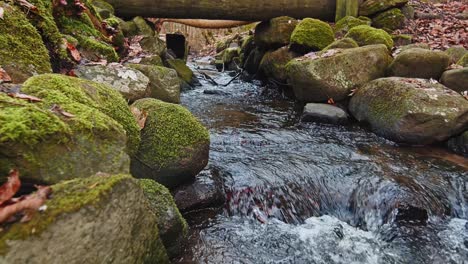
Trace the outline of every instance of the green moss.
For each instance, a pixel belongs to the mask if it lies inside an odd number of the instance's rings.
[[[179,59],[170,59],[172,60],[167,60],[167,64],[168,64],[170,68],[174,69],[179,77],[180,78],[187,83],[191,83],[194,75],[192,70],[187,66],[183,60]]]
[[[348,37],[353,39],[357,42],[359,46],[371,45],[376,44],[382,44],[386,45],[389,50],[393,47],[393,41],[390,35],[385,31],[381,29],[377,29],[366,25],[362,25],[353,28],[347,33],[345,37]]]
[[[404,5],[409,1],[407,0],[367,0],[362,3],[359,8],[359,14],[365,16],[370,16],[375,14],[379,12],[387,10],[393,7],[399,7]]]
[[[322,50],[322,53],[328,51],[326,50],[335,49],[342,49],[357,48],[358,46],[358,45],[353,39],[349,38],[342,38],[344,39],[337,40],[332,43]]]
[[[466,54],[468,54],[468,52],[464,47],[460,45],[461,46],[455,46],[448,48],[445,52],[451,59],[451,63],[456,63]]]
[[[22,240],[33,235],[39,235],[60,216],[67,213],[72,213],[77,211],[86,206],[98,204],[101,200],[107,196],[115,185],[123,181],[129,181],[133,180],[131,176],[127,175],[116,175],[111,177],[101,176],[94,176],[87,178],[77,179],[63,182],[52,186],[53,198],[46,202],[47,210],[40,214],[38,213],[34,214],[31,220],[25,223],[20,223],[12,225],[9,229],[0,236],[0,254],[6,254],[8,251],[7,240]]]
[[[464,55],[457,63],[457,64],[462,66],[464,67],[468,67],[468,53]]]
[[[56,74],[50,74],[33,77],[29,79],[22,88],[23,92],[37,96],[45,100],[40,104],[47,108],[56,103],[66,111],[74,114],[78,116],[67,122],[77,122],[82,127],[88,130],[95,129],[108,129],[109,125],[114,126],[121,126],[125,129],[127,136],[127,147],[129,155],[133,156],[136,152],[140,140],[139,133],[139,129],[125,101],[119,92],[105,85],[94,82]],[[113,124],[112,120],[117,121],[120,125]]]
[[[370,19],[362,19],[351,16],[346,16],[338,21],[335,25],[334,28],[334,32],[337,34],[341,34],[341,33],[345,34],[347,32],[352,28],[361,25],[370,25],[371,23]]]
[[[240,48],[228,48],[223,51],[222,59],[225,64],[231,63],[233,60],[235,58],[240,56],[241,50]]]
[[[80,48],[90,51],[94,52],[99,56],[104,58],[109,62],[116,62],[120,59],[117,53],[113,47],[105,42],[99,41],[91,37],[77,37],[80,43]]]
[[[101,18],[106,19],[110,17],[114,14],[114,8],[110,4],[103,0],[89,0],[90,4],[94,7],[96,11],[100,16]]]
[[[414,38],[410,35],[403,34],[399,34],[397,35],[392,35],[392,40],[394,41],[394,45],[397,46],[401,46],[408,45],[412,43],[412,38]]]
[[[381,13],[375,17],[374,17],[372,21],[372,25],[377,28],[385,28],[390,30],[391,31],[400,28],[404,25],[406,19],[401,10],[397,8],[392,8],[394,9],[391,9]]]
[[[41,37],[37,31],[22,12],[17,8],[0,1],[0,5],[4,10],[4,14],[3,19],[0,19],[0,65],[10,74],[13,79],[21,82],[34,73],[48,73],[52,71],[48,52],[43,43]]]
[[[299,23],[294,30],[291,36],[291,48],[301,53],[305,53],[311,51],[321,50],[330,44],[334,41],[334,34],[332,28],[326,23],[322,21],[316,19],[306,18]]]
[[[191,149],[200,144],[208,142],[210,140],[208,131],[189,111],[182,106],[163,102],[155,99],[146,98],[136,101],[132,106],[147,112],[148,116],[146,122],[145,127],[142,131],[142,140],[137,157],[143,161],[149,160],[157,162],[161,167],[172,161],[177,160],[186,155],[187,149]]]

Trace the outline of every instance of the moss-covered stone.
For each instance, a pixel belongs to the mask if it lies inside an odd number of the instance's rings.
[[[461,46],[455,46],[448,48],[445,52],[450,58],[450,63],[456,63],[466,54],[468,54],[468,52],[464,47],[460,45]]]
[[[140,64],[150,65],[159,66],[164,66],[162,58],[158,55],[148,55],[150,56],[146,56],[141,59]]]
[[[171,194],[167,188],[151,179],[140,179],[139,183],[150,203],[150,208],[155,214],[157,218],[159,233],[167,253],[170,258],[174,257],[181,253],[183,249],[183,245],[188,233],[188,226],[185,220],[180,213]]]
[[[393,41],[390,35],[385,31],[381,29],[377,29],[366,25],[360,25],[362,26],[357,26],[349,30],[345,37],[348,37],[353,39],[357,42],[359,46],[371,45],[376,44],[382,44],[386,45],[389,50],[393,47]]]
[[[193,82],[194,74],[192,70],[187,66],[184,60],[180,59],[170,59],[166,61],[166,62],[170,68],[174,69],[179,77],[180,78],[185,82],[189,84]]]
[[[372,19],[372,25],[377,28],[383,28],[387,29],[392,30],[392,31],[403,27],[405,23],[406,18],[403,14],[400,9],[396,8],[394,8],[383,12],[379,14]]]
[[[355,48],[359,47],[358,45],[353,39],[349,38],[344,38],[335,41],[322,50],[322,52],[325,52],[331,49],[344,49]]]
[[[372,80],[383,77],[391,60],[386,47],[380,44],[350,49],[334,50],[336,51],[333,55],[314,58],[304,56],[299,58],[293,59],[286,67],[288,78],[288,82],[292,87],[295,95],[298,100],[306,102],[325,102],[332,97],[336,101],[346,99],[352,90]]]
[[[137,30],[136,35],[151,36],[151,37],[155,36],[155,30],[152,29],[148,24],[144,18],[138,16],[131,20],[135,23]]]
[[[149,97],[161,100],[166,102],[173,103],[180,103],[180,96],[181,88],[180,81],[177,74],[175,70],[159,66],[151,65],[133,64],[129,64],[128,66],[141,72],[148,77],[150,82],[145,97]]]
[[[403,51],[414,48],[418,48],[430,50],[430,46],[428,44],[424,43],[415,43],[413,44],[405,45],[400,47],[401,51]]]
[[[252,34],[244,39],[241,45],[240,57],[241,61],[241,65],[245,65],[244,64],[248,57],[255,47],[254,37]]]
[[[297,24],[297,20],[291,17],[283,16],[281,17],[274,18],[268,21],[264,21],[258,24],[255,29],[254,40],[257,46],[263,49],[276,49],[284,46],[289,44],[290,39],[291,35]]]
[[[363,16],[370,16],[375,14],[389,9],[395,7],[399,7],[403,6],[407,4],[408,0],[366,0],[360,5],[359,10],[359,14]]]
[[[466,68],[458,69],[454,69],[443,72],[440,82],[447,87],[457,92],[461,93],[465,91],[468,91],[468,67],[464,67]]]
[[[23,92],[45,99],[48,104],[61,104],[62,100],[69,100],[97,109],[120,124],[126,132],[127,138],[127,148],[129,156],[133,156],[136,152],[140,141],[139,128],[133,117],[125,100],[119,93],[110,87],[104,84],[56,74],[47,74],[38,76],[30,79],[25,83],[22,89]],[[97,123],[92,123],[86,129],[90,129],[98,127]],[[61,98],[63,96],[69,99]]]
[[[334,41],[334,33],[330,25],[322,21],[315,19],[309,18],[305,18],[297,25],[292,34],[290,41],[291,45],[290,49],[299,53],[303,54],[307,53],[311,51],[318,51],[323,49]]]
[[[99,15],[102,19],[107,19],[113,16],[115,12],[113,7],[110,4],[103,0],[90,0],[90,4],[93,5]]]
[[[181,106],[167,103],[154,99],[147,98],[135,102],[132,106],[148,114],[144,128],[141,132],[142,140],[136,157],[132,159],[131,170],[133,175],[140,178],[149,178],[153,179],[169,188],[173,188],[185,182],[190,180],[204,168],[208,161],[209,144],[210,140],[208,131],[188,110]]]
[[[354,16],[347,16],[337,21],[337,22],[334,27],[334,30],[335,34],[340,35],[345,34],[352,28],[361,25],[366,25],[370,26],[371,24],[371,20],[367,18],[366,19],[353,17]]]
[[[228,48],[223,51],[222,55],[222,59],[224,63],[224,64],[228,64],[232,62],[233,62],[234,58],[238,58],[240,55],[241,50],[238,46],[237,48]]]
[[[434,83],[428,80],[392,77],[379,79],[371,82],[358,89],[351,100],[349,108],[351,112],[356,119],[370,124],[373,131],[380,135],[397,142],[401,142],[420,145],[443,141],[464,131],[468,125],[468,105],[462,96],[438,83]]]
[[[29,77],[36,74],[47,73],[52,72],[49,55],[41,37],[34,26],[30,23],[24,14],[17,8],[0,0],[0,6],[4,11],[3,19],[0,19],[0,65],[11,77],[13,82],[20,83],[24,81]]]
[[[434,79],[439,80],[442,74],[449,65],[450,58],[446,53],[439,51],[434,51],[418,48],[413,48],[401,52],[392,63],[389,68],[389,72],[390,76],[394,76],[415,78]]]
[[[148,53],[153,55],[157,55],[163,57],[166,51],[166,46],[165,42],[158,37],[157,36],[151,37],[153,36],[145,36],[140,40],[140,44],[143,50]]]
[[[392,39],[393,41],[395,46],[401,46],[408,45],[412,43],[412,39],[413,39],[412,35],[403,34],[400,34],[396,35],[392,35]]]
[[[457,64],[462,66],[464,67],[468,67],[468,53],[464,55],[457,63]]]
[[[159,237],[156,217],[147,210],[148,203],[137,181],[128,175],[101,175],[63,182],[52,186],[53,195],[46,203],[47,209],[43,212],[34,214],[31,220],[25,223],[16,223],[10,226],[0,234],[0,262],[11,263],[26,263],[32,260],[42,263],[51,263],[56,262],[65,263],[103,263],[109,261],[110,256],[113,263],[169,263],[164,247]]]
[[[293,59],[301,55],[289,50],[287,46],[284,47],[279,49],[275,51],[271,51],[266,53],[263,58],[260,64],[260,71],[268,78],[274,79],[285,84],[287,79],[286,70],[286,64]]]

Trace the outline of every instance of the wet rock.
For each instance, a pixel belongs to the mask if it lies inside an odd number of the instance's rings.
[[[141,132],[141,142],[136,157],[131,160],[131,172],[136,177],[153,179],[158,182],[171,189],[181,185],[193,179],[206,165],[208,161],[210,140],[208,131],[188,110],[181,106],[173,104],[165,103],[156,99],[146,98],[137,101],[131,106],[148,113],[145,126]]]
[[[358,45],[353,39],[349,38],[344,38],[335,41],[322,50],[322,52],[325,52],[331,49],[344,49],[355,48],[359,47]]]
[[[35,27],[31,25],[27,18],[21,10],[14,6],[0,1],[0,7],[4,13],[3,17],[0,21],[0,65],[9,75],[14,83],[21,83],[33,75],[52,72],[50,61],[49,54],[43,42],[41,37]]]
[[[223,204],[225,199],[222,189],[222,184],[215,179],[212,174],[210,170],[204,170],[196,177],[194,182],[184,185],[179,187],[173,191],[174,197],[176,203],[178,208],[183,212],[189,212],[189,211],[219,206]]]
[[[444,72],[441,78],[441,83],[448,87],[449,88],[457,92],[459,92],[468,91],[468,67],[464,67],[466,68],[459,69],[455,69],[447,71]]]
[[[194,85],[198,83],[198,81],[195,76],[192,70],[186,65],[185,61],[184,61],[180,59],[177,59],[173,60],[167,60],[166,62],[170,68],[174,69],[177,73],[177,74],[182,81],[190,85]]]
[[[468,51],[462,46],[455,46],[448,48],[445,52],[450,58],[450,62],[451,64],[456,63],[466,54],[468,54]]]
[[[288,46],[284,47],[279,49],[275,51],[271,51],[266,53],[260,63],[259,70],[267,77],[276,80],[285,84],[287,80],[286,69],[286,64],[293,59],[301,55],[289,50]]]
[[[243,41],[241,47],[241,52],[240,50],[241,55],[240,56],[242,65],[244,64],[248,57],[255,48],[256,46],[255,44],[253,35],[246,37]]]
[[[157,220],[157,224],[159,231],[159,235],[166,249],[167,255],[172,258],[178,255],[182,252],[183,246],[188,233],[188,227],[186,222],[180,213],[169,190],[165,187],[150,179],[140,179],[139,183],[147,199],[148,199],[151,211],[156,215]]]
[[[143,73],[150,81],[145,92],[144,97],[149,97],[161,100],[166,102],[173,103],[180,103],[180,97],[181,87],[179,79],[175,70],[159,66],[154,66],[138,64],[129,64],[128,67],[135,69]]]
[[[393,41],[391,37],[385,30],[379,29],[374,28],[366,25],[357,26],[352,28],[345,36],[353,39],[357,42],[359,46],[362,46],[378,44],[384,44],[390,50],[394,45]]]
[[[204,94],[213,95],[230,95],[230,94],[221,90],[207,89],[209,90],[204,90],[203,92]]]
[[[115,173],[129,173],[129,158],[127,154],[133,155],[139,142],[139,133],[137,125],[125,101],[120,94],[109,87],[101,84],[56,74],[48,74],[33,77],[27,80],[22,87],[22,92],[43,99],[41,103],[30,103],[11,98],[0,93],[2,99],[0,115],[0,175],[6,175],[10,169],[16,167],[21,171],[22,178],[37,182],[54,183],[64,180],[92,175],[98,172]]]
[[[34,214],[31,220],[27,223],[16,223],[0,235],[0,248],[2,252],[0,262],[5,263],[105,263],[110,261],[114,263],[169,263],[164,247],[159,237],[156,217],[148,209],[148,202],[136,180],[128,175],[101,175],[63,182],[52,186],[53,194],[52,198],[46,202],[47,209],[43,212]]]
[[[408,0],[369,0],[362,2],[362,3],[359,7],[359,14],[363,16],[368,16],[390,9],[394,7],[399,7],[403,6],[407,4]]]
[[[346,124],[348,121],[348,116],[346,112],[342,109],[338,107],[332,105],[326,104],[308,103],[305,107],[301,119],[302,122],[319,122],[335,124]]]
[[[398,224],[420,225],[426,225],[429,217],[426,209],[413,206],[409,204],[401,203],[400,202],[397,209],[397,213],[395,217],[395,222],[400,223]]]
[[[250,54],[247,58],[245,62],[244,67],[245,71],[250,74],[255,74],[257,73],[262,59],[265,53],[265,52],[259,49],[260,48],[255,48]]]
[[[290,44],[290,49],[298,53],[305,54],[311,51],[319,51],[323,49],[334,41],[334,34],[333,30],[329,24],[319,20],[309,18],[305,18],[296,26],[291,36]]]
[[[361,25],[366,25],[370,26],[371,25],[371,21],[369,18],[365,17],[361,17],[357,18],[352,16],[347,16],[341,19],[335,24],[334,29],[335,34],[339,35],[343,35],[347,33],[351,28]]]
[[[352,49],[336,50],[336,53],[330,56],[313,58],[305,56],[292,60],[287,66],[288,83],[293,87],[294,93],[298,100],[306,102],[323,102],[331,98],[337,101],[347,98],[351,91],[353,89],[372,80],[383,77],[391,59],[387,49],[384,45],[374,45],[370,46],[362,47]]]
[[[269,21],[264,21],[257,25],[255,29],[254,40],[257,46],[263,49],[276,49],[288,45],[290,41],[291,35],[297,24],[297,20],[291,17],[284,16],[282,17],[274,18]]]
[[[106,66],[102,65],[95,65],[91,66],[87,65],[80,65],[76,68],[75,72],[78,77],[100,83],[105,83],[121,93],[124,98],[130,101],[134,101],[147,96],[147,89],[150,82],[149,78],[139,71],[116,63],[112,63]]]
[[[373,131],[382,136],[397,142],[420,145],[443,141],[465,130],[468,126],[468,103],[461,95],[440,84],[428,80],[391,77],[376,80],[368,83],[359,89],[351,99],[349,107],[350,111],[358,121],[369,123]]]
[[[372,26],[379,28],[385,29],[390,32],[394,30],[402,28],[405,24],[406,18],[403,14],[400,9],[396,8],[394,8],[383,12],[379,14],[372,19]]]
[[[415,78],[434,79],[438,80],[449,65],[449,56],[443,52],[438,51],[434,51],[418,48],[413,48],[401,52],[392,63],[389,68],[389,75],[391,76]]]
[[[462,155],[468,156],[468,131],[466,131],[460,135],[449,140],[447,143],[448,148],[454,152],[459,154]]]

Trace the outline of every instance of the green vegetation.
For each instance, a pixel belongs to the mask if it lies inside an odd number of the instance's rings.
[[[330,44],[334,41],[334,33],[330,25],[322,21],[315,19],[310,18],[306,18],[299,23],[294,30],[291,36],[291,47],[299,52],[304,53],[311,51],[321,50]]]
[[[362,26],[357,26],[353,28],[347,33],[345,37],[354,39],[358,44],[360,46],[370,45],[377,44],[382,44],[386,45],[389,50],[393,47],[394,44],[391,36],[385,31],[381,29],[377,29],[366,25],[360,25]]]

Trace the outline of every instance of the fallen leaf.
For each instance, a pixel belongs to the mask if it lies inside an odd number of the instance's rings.
[[[6,201],[10,200],[16,193],[19,189],[21,185],[21,182],[19,178],[19,171],[15,169],[14,169],[10,171],[7,182],[0,186],[0,205],[1,205]]]
[[[329,98],[327,102],[327,103],[331,105],[335,105],[335,102],[333,98]]]
[[[50,110],[55,113],[63,115],[64,117],[71,118],[75,117],[76,116],[72,114],[68,112],[67,112],[64,110],[58,105],[54,104],[51,108]]]
[[[76,62],[80,62],[82,58],[80,53],[72,43],[66,42],[68,51],[70,52],[70,54]]]
[[[37,97],[25,94],[19,93],[8,93],[7,95],[14,98],[25,100],[32,102],[40,102],[43,100]]]
[[[24,196],[23,199],[15,203],[8,205],[4,207],[0,208],[0,224],[8,220],[12,217],[21,212],[24,215],[21,221],[24,222],[30,220],[33,214],[38,211],[39,208],[43,205],[50,195],[52,191],[51,187],[45,186],[35,186],[38,188],[37,192],[30,195]]]
[[[148,114],[146,111],[141,111],[137,108],[135,107],[131,107],[131,109],[130,109],[141,130],[145,127],[145,125]]]
[[[10,76],[8,74],[4,69],[0,67],[0,83],[5,82],[11,82],[12,80]]]

